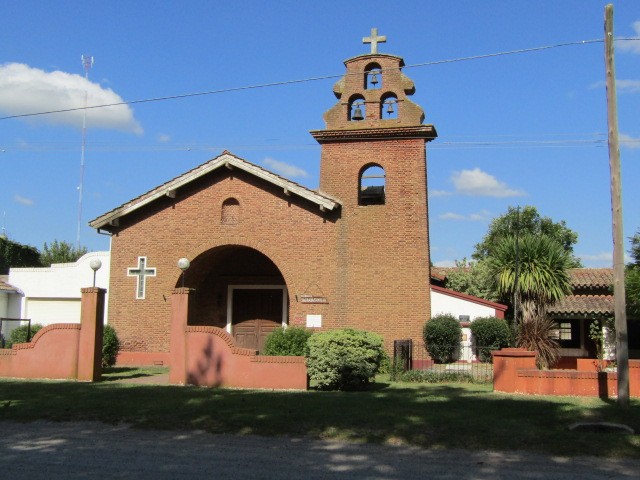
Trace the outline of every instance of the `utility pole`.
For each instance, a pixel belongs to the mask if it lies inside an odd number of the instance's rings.
[[[608,4],[605,8],[605,17],[604,30],[607,104],[608,116],[608,136],[611,189],[613,247],[613,266],[616,344],[618,405],[622,407],[629,407],[629,376],[628,343],[626,315],[624,272],[625,267],[624,262],[621,180],[621,172],[619,146],[615,76],[613,21],[613,4]]]
[[[84,178],[85,159],[86,137],[86,117],[88,94],[88,86],[89,71],[94,63],[94,58],[91,56],[82,55],[81,58],[85,73],[86,86],[85,90],[84,105],[82,129],[82,145],[81,152],[80,175],[80,180],[78,188],[79,195],[78,212],[78,219],[76,243],[76,248],[80,250],[80,240],[82,217],[83,186]]]

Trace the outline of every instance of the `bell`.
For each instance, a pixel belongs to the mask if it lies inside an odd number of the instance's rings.
[[[394,113],[393,102],[389,102],[388,101],[387,106],[388,104],[386,112],[390,115]]]
[[[377,74],[376,72],[372,72],[370,74],[371,78],[370,79],[370,83],[373,85],[377,85],[378,83]]]
[[[364,118],[362,111],[359,105],[356,105],[352,116],[352,120],[363,120]]]

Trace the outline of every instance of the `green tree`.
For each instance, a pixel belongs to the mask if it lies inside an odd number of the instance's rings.
[[[631,248],[629,252],[633,260],[632,264],[636,265],[636,266],[640,267],[640,227],[633,236],[629,238],[631,242]]]
[[[543,234],[539,235],[527,234],[517,240],[511,236],[500,239],[488,260],[488,265],[496,289],[503,298],[516,298],[517,303],[521,306],[522,318],[517,330],[516,345],[537,352],[537,365],[541,368],[551,367],[558,359],[559,345],[550,335],[555,327],[553,321],[546,315],[546,308],[571,292],[569,269],[572,263],[570,253],[555,239]],[[516,257],[518,266],[516,276]]]
[[[509,236],[502,238],[493,249],[487,264],[494,287],[502,299],[509,300],[516,294],[522,313],[523,322],[545,316],[546,307],[561,299],[571,292],[571,286],[569,272],[572,262],[569,252],[559,243],[554,239],[546,235],[525,234],[516,242],[515,237]],[[518,265],[516,277],[516,257]]]
[[[456,268],[448,271],[446,277],[446,287],[453,290],[471,295],[491,301],[498,301],[499,297],[492,285],[486,260],[480,261],[469,261],[465,258],[460,261],[456,260]]]
[[[46,242],[40,255],[40,261],[41,265],[47,267],[55,263],[68,263],[77,261],[81,257],[88,252],[87,248],[82,246],[77,248],[70,243],[63,241],[54,240],[49,247]]]
[[[566,226],[565,221],[555,222],[550,217],[542,217],[534,206],[525,206],[519,210],[514,207],[509,207],[506,213],[493,219],[485,235],[480,243],[476,244],[472,258],[477,261],[483,260],[491,257],[494,250],[501,239],[511,236],[540,235],[545,235],[553,239],[560,244],[569,255],[571,267],[581,267],[581,261],[573,254],[573,246],[577,243],[578,234]]]
[[[4,236],[0,236],[0,274],[4,275],[8,274],[10,267],[35,267],[40,266],[40,252],[34,247],[11,241]]]
[[[625,287],[626,297],[627,315],[629,319],[640,320],[640,228],[635,235],[630,237],[631,245],[630,254],[633,260],[627,266],[625,274]]]

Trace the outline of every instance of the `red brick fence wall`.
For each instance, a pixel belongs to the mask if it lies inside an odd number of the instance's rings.
[[[539,370],[535,364],[536,353],[517,348],[508,348],[492,352],[494,363],[494,391],[514,393],[553,395],[597,396],[608,398],[617,396],[617,372],[597,372],[590,361],[589,370]],[[629,360],[629,375],[630,397],[640,397],[640,360]]]
[[[237,347],[232,337],[224,329],[208,326],[188,326],[189,299],[192,289],[178,288],[173,292],[170,349],[170,382],[176,384],[188,384],[215,387],[222,386],[241,388],[287,389],[306,389],[308,385],[307,380],[307,372],[304,357],[278,357],[257,355],[255,351]]]
[[[59,379],[75,379],[85,381],[96,381],[100,379],[101,372],[102,343],[104,312],[104,298],[106,290],[94,287],[81,289],[81,324],[55,324],[45,327],[36,333],[30,343],[16,344],[10,349],[0,349],[0,377]]]

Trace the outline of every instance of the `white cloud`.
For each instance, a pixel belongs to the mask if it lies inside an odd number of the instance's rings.
[[[430,190],[429,192],[429,196],[432,197],[439,197],[452,195],[452,192],[443,190]]]
[[[171,140],[171,136],[167,134],[159,134],[157,137],[158,142],[162,143],[166,143],[170,141]]]
[[[440,260],[442,261],[438,261],[434,262],[434,266],[437,267],[454,267],[457,265],[456,264],[455,260]]]
[[[16,194],[13,198],[15,202],[26,206],[30,206],[34,205],[35,202],[31,199],[24,197],[20,195]]]
[[[263,164],[275,172],[280,174],[288,178],[308,178],[310,174],[303,169],[278,160],[276,160],[268,157],[264,159]]]
[[[629,135],[623,133],[619,133],[619,142],[622,147],[630,148],[631,149],[636,149],[640,148],[640,138],[633,137]]]
[[[466,221],[482,221],[487,220],[491,218],[490,212],[484,210],[477,213],[473,213],[465,215],[452,212],[447,212],[438,216],[439,219],[443,220]]]
[[[640,93],[640,80],[616,79],[616,93]],[[593,83],[588,87],[591,89],[603,88],[607,86],[605,81],[598,81]]]
[[[59,71],[48,72],[19,63],[0,64],[0,111],[9,116],[22,114],[84,107],[85,92],[88,93],[88,106],[123,102],[122,98],[110,89],[106,89],[97,84],[86,80],[83,76]],[[139,122],[134,118],[132,109],[126,105],[88,109],[86,110],[87,128],[97,128],[112,129],[142,134],[143,130]],[[57,125],[83,126],[83,109],[69,112],[26,117],[22,118],[31,122],[42,122]]]
[[[505,183],[500,181],[493,176],[477,168],[470,170],[464,170],[453,173],[451,179],[454,184],[457,193],[473,196],[505,197],[524,196],[525,192],[509,188]]]
[[[466,218],[464,215],[458,214],[451,212],[447,212],[438,216],[439,219],[446,220],[466,220]]]
[[[628,80],[620,79],[616,81],[616,91],[619,93],[640,93],[640,80]]]
[[[616,47],[623,51],[628,51],[632,53],[640,54],[640,40],[620,40],[616,42]],[[633,28],[635,32],[635,36],[640,38],[640,20],[633,22]]]

